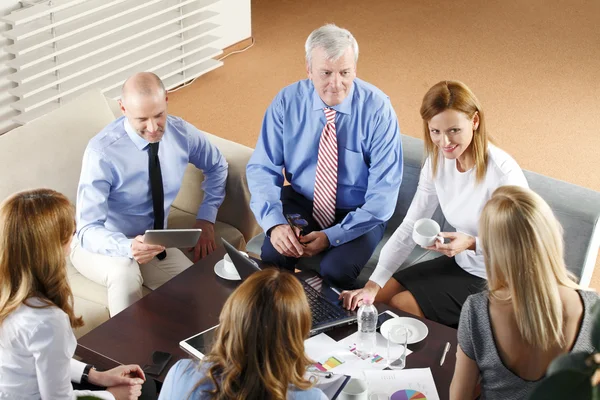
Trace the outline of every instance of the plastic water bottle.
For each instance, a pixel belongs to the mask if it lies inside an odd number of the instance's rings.
[[[359,309],[357,314],[358,330],[358,337],[357,350],[361,358],[366,358],[371,356],[374,354],[376,345],[376,328],[378,316],[377,310],[372,303],[373,299],[364,299],[363,304]]]

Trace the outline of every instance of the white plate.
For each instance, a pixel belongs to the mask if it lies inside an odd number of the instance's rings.
[[[220,277],[227,280],[241,280],[241,278],[238,272],[236,271],[233,273],[228,273],[224,268],[224,260],[220,260],[215,264],[214,269],[215,273]]]
[[[417,319],[408,317],[398,317],[385,321],[381,326],[380,331],[384,338],[388,339],[388,333],[392,327],[406,327],[408,331],[408,339],[407,344],[412,344],[422,341],[428,334],[428,328],[423,322]],[[393,333],[390,339],[393,343],[404,343],[404,334],[395,335]]]

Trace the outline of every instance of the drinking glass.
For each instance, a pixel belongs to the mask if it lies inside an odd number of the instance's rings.
[[[405,368],[406,362],[406,356],[408,335],[408,331],[407,327],[403,326],[392,326],[388,332],[387,343],[387,367],[391,369],[401,369]],[[392,362],[391,345],[392,341],[391,338],[394,337],[401,337],[403,347],[401,357],[393,361]]]

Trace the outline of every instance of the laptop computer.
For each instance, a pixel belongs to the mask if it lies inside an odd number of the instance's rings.
[[[340,325],[350,324],[356,321],[356,312],[347,310],[343,308],[342,303],[339,299],[339,293],[333,289],[315,275],[315,276],[305,280],[298,278],[304,288],[312,314],[312,327],[310,333],[311,336]],[[223,244],[242,280],[246,279],[253,273],[262,269],[257,262],[247,257],[222,238]]]

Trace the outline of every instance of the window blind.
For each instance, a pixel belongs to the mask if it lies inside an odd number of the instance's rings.
[[[220,0],[45,0],[23,2],[26,6],[0,18],[12,27],[2,34],[14,42],[4,48],[15,57],[5,64],[17,71],[7,77],[17,85],[8,92],[17,98],[10,106],[19,112],[12,120],[19,124],[24,124],[54,109],[92,87],[98,87],[107,97],[116,98],[120,97],[120,88],[125,79],[136,72],[149,71],[156,73],[170,89],[217,68],[224,64],[216,59],[223,51],[214,44],[220,39],[219,26],[214,20],[220,14],[213,9]]]

